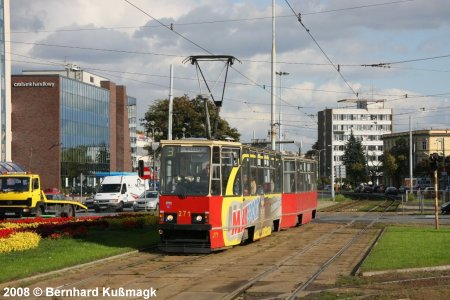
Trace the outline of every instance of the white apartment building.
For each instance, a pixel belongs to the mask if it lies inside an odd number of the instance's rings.
[[[368,167],[382,167],[381,157],[383,153],[383,144],[382,135],[391,133],[393,129],[393,111],[384,107],[385,100],[373,100],[359,99],[355,100],[347,99],[338,101],[340,108],[326,109],[318,113],[318,141],[320,162],[319,165],[319,173],[321,177],[332,177],[331,169],[334,168],[334,177],[336,181],[342,178],[346,178],[345,166],[343,164],[343,157],[346,145],[352,132],[356,139],[361,140],[367,159]]]

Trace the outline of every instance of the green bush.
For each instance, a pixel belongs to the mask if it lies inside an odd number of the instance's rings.
[[[412,193],[408,193],[407,199],[409,200],[407,201],[414,201],[418,200],[416,195]]]
[[[342,202],[348,199],[343,195],[341,194],[337,194],[336,196],[335,194],[335,201],[338,202]]]
[[[106,217],[102,219],[108,223],[108,228],[115,230],[129,229],[138,228],[142,228],[147,225],[153,226],[157,224],[158,220],[158,216],[146,215],[132,215],[124,217],[114,217],[110,218]]]

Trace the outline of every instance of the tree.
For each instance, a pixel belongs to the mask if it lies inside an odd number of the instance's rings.
[[[383,158],[383,169],[385,177],[393,179],[392,180],[393,185],[397,186],[401,186],[404,178],[409,176],[409,148],[408,141],[404,138],[400,138],[395,141],[395,145],[388,151],[385,151]]]
[[[395,174],[398,168],[398,165],[394,156],[390,152],[386,151],[385,151],[382,157],[383,163],[383,173],[385,176],[386,177],[393,177]]]
[[[207,137],[207,128],[205,124],[206,115],[205,114],[204,101],[202,97],[198,96],[194,99],[190,100],[188,96],[184,95],[185,96],[173,98],[173,111],[172,134],[172,139],[187,137]],[[168,110],[169,102],[167,99],[157,100],[152,106],[151,105],[146,113],[142,124],[145,128],[145,132],[151,133],[151,121],[155,122],[153,126],[160,128],[163,136],[156,136],[155,140],[167,139],[168,127]],[[231,128],[227,122],[219,116],[219,118],[216,135],[216,139],[221,139],[230,138],[236,141],[240,140],[240,134],[236,128]],[[217,109],[213,102],[208,99],[207,104],[212,128],[217,115]]]
[[[319,148],[318,141],[317,141],[312,145],[312,149],[307,151],[305,154],[305,158],[314,159],[316,159],[318,156],[318,152]]]
[[[343,164],[345,165],[347,178],[349,178],[353,183],[355,187],[359,182],[368,180],[367,179],[366,164],[366,160],[363,149],[361,141],[357,140],[353,134],[353,132],[351,132],[348,142],[347,142],[343,157]]]

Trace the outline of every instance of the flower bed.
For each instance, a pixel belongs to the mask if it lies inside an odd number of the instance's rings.
[[[40,238],[49,238],[53,239],[64,238],[77,238],[82,237],[89,233],[89,228],[117,230],[129,230],[135,228],[141,228],[145,225],[155,225],[157,221],[156,217],[140,214],[123,214],[115,216],[110,216],[102,217],[98,216],[73,218],[74,217],[56,218],[30,218],[0,222],[0,244],[6,245],[0,249],[0,253],[30,249],[38,246]],[[30,235],[22,235],[26,233]],[[26,238],[30,238],[29,242]]]
[[[0,253],[4,253],[16,251],[21,251],[38,247],[40,242],[41,238],[37,233],[31,232],[16,232],[5,238],[1,238],[0,243]]]

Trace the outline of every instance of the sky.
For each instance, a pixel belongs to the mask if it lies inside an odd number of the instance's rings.
[[[221,116],[241,132],[241,141],[250,142],[252,138],[266,139],[270,130],[271,114],[272,1],[264,0],[182,0],[11,0],[11,46],[12,74],[20,74],[22,70],[63,69],[66,64],[75,64],[84,70],[108,78],[118,84],[126,86],[128,95],[136,97],[138,102],[138,118],[142,118],[146,110],[157,100],[168,98],[170,81],[169,71],[172,64],[174,72],[173,97],[187,95],[191,98],[208,93],[195,67],[184,59],[194,55],[230,55],[236,58],[228,73]],[[287,150],[301,146],[303,151],[308,151],[317,139],[317,113],[326,108],[343,107],[338,101],[344,99],[386,99],[385,108],[394,108],[394,132],[408,131],[410,117],[412,129],[441,129],[450,127],[450,2],[442,0],[275,0],[275,21],[276,71],[290,74],[275,77],[275,122],[282,123],[283,139],[296,143],[284,146]],[[224,62],[199,62],[215,98],[221,98],[224,76]]]

